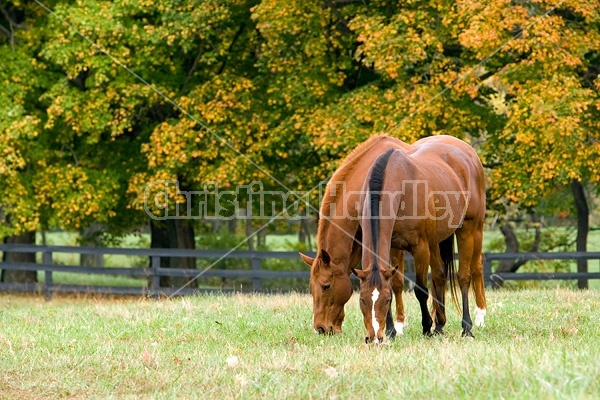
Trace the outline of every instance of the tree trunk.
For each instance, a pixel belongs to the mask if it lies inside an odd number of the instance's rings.
[[[298,236],[298,242],[300,243],[304,243],[306,242],[306,238],[305,223],[304,219],[301,219],[300,222]]]
[[[580,181],[574,180],[571,186],[577,210],[577,227],[576,250],[578,252],[587,252],[587,237],[589,230],[589,209],[583,186]],[[587,260],[577,260],[577,271],[580,273],[588,273]],[[588,279],[578,279],[578,288],[583,289],[588,289]]]
[[[179,219],[172,221],[176,232],[176,243],[173,247],[180,249],[195,249],[195,234],[193,225],[188,221]],[[175,260],[179,268],[196,269],[196,257],[179,257]]]
[[[254,241],[254,236],[252,236],[253,232],[252,221],[250,217],[248,217],[248,210],[246,209],[240,209],[241,213],[245,219],[245,233],[248,240],[247,241],[248,249],[249,251],[253,251],[255,250]]]
[[[215,233],[219,233],[221,228],[221,221],[218,219],[211,219],[209,220],[208,220],[212,227],[212,232]]]
[[[151,243],[150,248],[171,248],[170,244],[169,235],[167,227],[167,221],[162,221],[150,220]],[[160,276],[160,287],[171,287],[171,278],[166,276]],[[160,268],[170,268],[170,257],[160,257]],[[149,256],[149,267],[152,268],[152,258]],[[151,285],[151,276],[149,279],[149,285]]]
[[[3,270],[0,276],[0,281],[8,283],[37,283],[37,271],[25,271]],[[36,263],[36,254],[34,253],[3,252],[3,262],[19,262]],[[20,235],[6,237],[4,241],[7,244],[35,244],[36,237],[35,232],[28,232]]]
[[[265,249],[266,247],[267,227],[263,227],[257,234],[256,236],[257,238],[257,247],[260,249]]]
[[[237,224],[238,220],[237,219],[237,215],[227,221],[228,232],[233,235],[235,235],[237,232]]]
[[[300,241],[307,244],[308,251],[312,251],[311,227],[311,223],[308,211],[307,211],[305,216],[300,220],[300,232],[302,232],[302,236],[299,238],[299,242]]]
[[[512,227],[508,221],[499,227],[505,239],[505,244],[506,248],[505,253],[518,253],[520,245],[517,237]],[[532,252],[536,252],[540,251],[541,238],[542,236],[540,221],[538,214],[535,211],[531,216],[531,221],[535,227],[534,241],[531,248],[527,251]],[[510,260],[502,260],[497,268],[496,273],[503,272],[509,272],[514,273],[523,265],[528,261],[524,260],[520,261]],[[495,288],[503,286],[503,281],[499,280],[493,282]]]
[[[519,253],[519,243],[517,238],[511,225],[507,222],[500,226],[500,230],[504,237],[506,249],[505,248],[505,253]],[[513,260],[502,260],[497,268],[496,272],[511,272],[515,263]]]
[[[195,249],[195,241],[194,228],[188,221],[177,219],[176,220],[154,221],[150,221],[151,239],[151,248],[191,249]],[[196,269],[196,257],[161,257],[160,268],[183,268]],[[178,288],[184,286],[191,280],[191,278],[160,276],[160,287],[174,287]],[[186,286],[192,288],[198,287],[195,280]],[[151,266],[151,257],[149,261],[149,266]]]
[[[308,237],[307,235],[308,243],[308,251],[313,251],[312,238],[312,229],[310,229],[311,227],[310,218],[309,220],[307,216],[306,224],[307,230]]]
[[[84,246],[95,247],[101,245],[99,238],[99,234],[101,233],[101,227],[95,223],[90,226],[80,231],[80,235],[81,245]],[[99,267],[103,267],[104,263],[104,259],[102,254],[80,254],[80,266]]]
[[[195,249],[195,239],[193,226],[187,221],[179,219],[167,220],[167,229],[169,236],[169,247],[176,249]],[[175,257],[171,259],[170,266],[172,268],[196,269],[196,258],[192,257]],[[191,281],[191,278],[179,277],[171,277],[171,286],[176,287],[181,287],[187,284],[187,287],[192,288],[198,287],[195,280]]]

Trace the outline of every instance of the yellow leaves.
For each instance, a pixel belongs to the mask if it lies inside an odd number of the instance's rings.
[[[506,95],[503,91],[499,93],[494,93],[488,96],[487,101],[488,105],[491,107],[495,114],[500,115],[507,115],[509,110],[509,106],[506,99]]]
[[[378,16],[372,17],[359,16],[351,22],[350,27],[357,32],[358,40],[361,44],[357,50],[355,58],[367,64],[372,63],[376,70],[383,72],[391,79],[396,79],[400,76],[402,69],[427,59],[430,46],[437,49],[439,42],[434,34],[429,32],[431,28],[427,23],[419,23],[421,17],[426,13],[420,13],[416,27],[414,21],[414,11],[404,11],[388,24],[383,17]],[[399,22],[401,27],[401,32],[398,31]]]
[[[508,199],[524,205],[533,205],[550,191],[555,189],[557,185],[566,185],[574,179],[587,179],[594,181],[598,176],[598,169],[596,160],[600,154],[600,149],[590,145],[597,130],[590,127],[590,122],[596,119],[589,114],[595,97],[593,92],[583,87],[581,82],[572,74],[554,73],[548,77],[540,76],[512,86],[511,93],[513,100],[509,103],[501,102],[509,109],[505,114],[508,120],[500,135],[489,137],[485,147],[492,145],[496,156],[502,161],[502,167],[494,171],[494,177],[491,189],[495,196],[503,196],[506,191]],[[516,186],[516,182],[523,183],[524,190],[519,191],[511,189]],[[498,101],[503,97],[499,95],[494,99]]]
[[[114,194],[119,189],[119,184],[111,174],[100,171],[88,170],[80,166],[65,165],[61,166],[52,165],[41,171],[39,178],[35,183],[35,190],[38,201],[44,209],[51,209],[50,223],[54,226],[70,229],[81,227],[94,221],[102,223],[108,221],[118,200]]]

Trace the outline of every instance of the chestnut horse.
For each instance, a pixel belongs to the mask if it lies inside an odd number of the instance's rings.
[[[378,135],[370,138],[349,154],[331,178],[326,188],[320,210],[320,217],[317,235],[317,254],[314,259],[301,253],[302,260],[311,267],[309,285],[313,300],[313,329],[319,333],[336,334],[342,331],[341,327],[345,316],[344,307],[353,293],[350,278],[351,270],[357,267],[361,259],[361,232],[359,228],[359,196],[368,171],[376,158],[389,149],[409,149],[408,145],[397,139],[382,135]],[[390,313],[386,314],[387,336],[394,337],[396,332],[401,334],[405,323],[405,317],[402,299],[403,285],[404,251],[391,249],[388,253],[393,265],[398,267],[401,273],[396,275],[391,284],[396,300],[396,323]]]
[[[415,294],[421,307],[423,334],[430,335],[433,322],[427,308],[428,293],[427,286],[428,266],[432,271],[432,290],[434,297],[435,333],[442,333],[446,322],[445,297],[446,279],[452,279],[454,264],[453,241],[457,239],[459,260],[458,281],[462,297],[462,335],[472,337],[472,322],[469,311],[468,292],[472,280],[477,304],[475,311],[477,325],[482,325],[486,309],[484,290],[482,260],[482,236],[485,214],[485,184],[482,164],[474,150],[465,142],[450,136],[435,136],[416,141],[409,150],[391,149],[380,155],[369,170],[364,187],[366,195],[361,198],[363,243],[362,262],[363,270],[353,271],[361,281],[360,304],[368,334],[366,342],[378,342],[383,339],[382,326],[391,299],[390,280],[395,271],[389,267],[389,250],[393,247],[409,251],[414,257],[416,276]]]

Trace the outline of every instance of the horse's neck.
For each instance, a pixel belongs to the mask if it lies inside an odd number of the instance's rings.
[[[359,196],[367,171],[377,156],[391,148],[408,148],[409,146],[396,139],[385,136],[375,136],[356,148],[347,158],[344,163],[332,177],[324,196],[320,212],[321,218],[317,235],[317,242],[319,249],[323,249],[330,253],[332,259],[348,260],[352,255],[354,237],[359,227],[357,204],[359,200]]]
[[[358,230],[358,221],[351,219],[341,217],[337,218],[325,218],[319,222],[323,225],[320,230],[318,241],[318,248],[326,250],[333,259],[339,262],[345,260],[350,256],[356,231]]]

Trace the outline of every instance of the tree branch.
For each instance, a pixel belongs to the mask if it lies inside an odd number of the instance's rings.
[[[79,166],[79,162],[74,150],[72,147],[66,144],[63,144],[61,151],[65,149],[65,148],[69,150],[70,151],[75,163],[75,167],[77,167]]]
[[[342,34],[347,35],[351,33],[351,31],[349,27],[348,28],[348,23],[340,12],[339,10],[331,0],[326,0],[326,5],[336,16],[339,20],[337,24],[336,24],[338,28]]]
[[[335,0],[333,3],[334,5],[343,7],[344,6],[354,3],[363,3],[363,5],[367,5],[365,1],[363,0]],[[389,4],[389,0],[385,2]]]
[[[0,33],[1,33],[6,36],[6,37],[10,39],[12,36],[12,35],[11,31],[10,31],[4,27],[5,26],[0,25]]]
[[[217,73],[219,75],[222,73],[225,67],[229,57],[230,52],[231,52],[234,45],[242,33],[245,28],[246,24],[242,23],[239,28],[236,32],[229,46],[222,64]]]
[[[0,11],[4,16],[9,23],[11,25],[19,29],[25,29],[28,27],[23,23],[17,23],[10,15],[8,11],[4,6],[0,5]]]
[[[11,48],[14,53],[15,49],[15,43],[14,28],[25,29],[26,25],[21,23],[17,23],[11,16],[7,9],[3,6],[0,5],[0,11],[8,23],[10,29],[7,29],[0,25],[0,28],[2,28],[1,32],[9,38],[11,44]]]
[[[198,62],[199,59],[202,53],[202,48],[200,48],[196,57],[189,71],[181,88],[178,95],[182,95],[184,93],[187,86],[191,78],[193,73],[195,72]]]
[[[492,162],[490,163],[484,163],[482,164],[484,168],[487,168],[492,169],[503,165],[503,163],[501,162]]]

